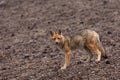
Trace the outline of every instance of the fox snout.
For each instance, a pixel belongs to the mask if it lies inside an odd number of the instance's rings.
[[[59,44],[59,42],[56,42],[56,44]]]
[[[56,39],[55,42],[55,44],[59,44],[60,42],[60,40]]]

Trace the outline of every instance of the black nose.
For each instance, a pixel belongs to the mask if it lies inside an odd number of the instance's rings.
[[[55,43],[58,44],[58,42]]]

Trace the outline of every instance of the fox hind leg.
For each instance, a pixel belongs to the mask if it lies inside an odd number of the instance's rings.
[[[96,44],[96,45],[99,49],[101,52],[103,58],[106,59],[108,58],[106,54],[105,49],[99,39],[97,43]]]
[[[96,61],[101,61],[102,52],[101,54],[101,52],[95,44],[89,44],[89,48],[96,53],[97,53],[98,57],[97,57]]]
[[[87,47],[85,47],[86,52],[87,50],[88,56],[88,60],[87,58],[86,62],[90,62],[93,57],[92,51]]]

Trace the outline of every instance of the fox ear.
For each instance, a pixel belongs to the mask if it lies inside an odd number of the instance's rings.
[[[62,34],[61,30],[59,30],[58,33],[61,34]]]
[[[51,31],[49,31],[50,35],[53,36],[53,32]]]

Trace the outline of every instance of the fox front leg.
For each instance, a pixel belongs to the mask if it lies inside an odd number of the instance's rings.
[[[65,66],[61,67],[61,70],[67,69],[66,68],[68,65],[69,64],[71,51],[67,51],[65,54],[65,60],[64,65]]]

